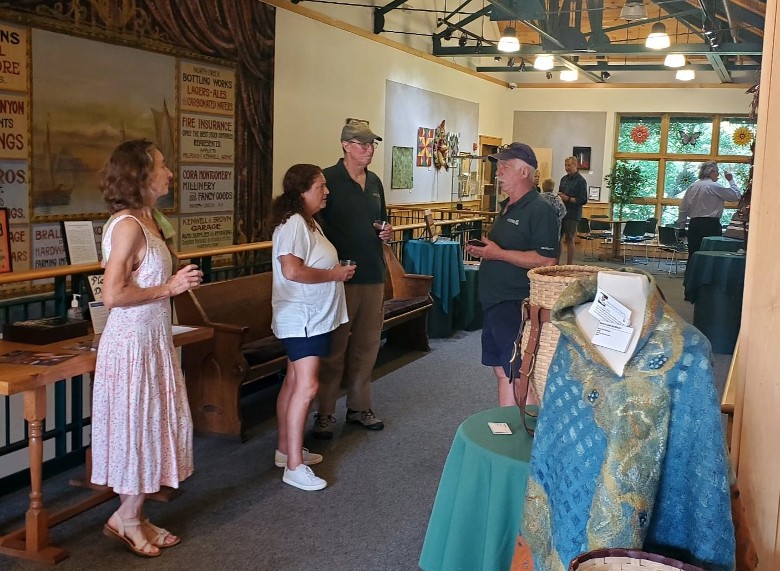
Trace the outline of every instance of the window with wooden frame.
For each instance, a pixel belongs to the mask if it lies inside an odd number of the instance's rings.
[[[699,168],[703,162],[713,160],[718,162],[721,177],[718,182],[727,186],[723,173],[726,169],[733,174],[738,188],[743,192],[747,189],[751,155],[751,143],[755,137],[755,125],[747,116],[725,115],[691,115],[669,114],[640,115],[618,114],[613,165],[620,161],[639,166],[644,176],[644,183],[636,198],[624,208],[623,219],[644,220],[655,216],[661,225],[675,224],[678,216],[678,208],[685,190],[698,178]],[[727,224],[735,210],[737,203],[726,203],[721,224]],[[618,215],[613,205],[613,215]]]

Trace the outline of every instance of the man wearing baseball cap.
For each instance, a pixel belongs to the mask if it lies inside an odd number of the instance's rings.
[[[483,237],[484,247],[467,245],[468,254],[481,258],[479,273],[479,297],[483,308],[482,363],[493,368],[498,384],[499,406],[515,405],[513,389],[509,382],[509,365],[514,345],[521,323],[521,303],[530,294],[530,282],[526,272],[532,268],[556,264],[558,253],[558,219],[554,209],[534,191],[534,176],[538,163],[533,149],[524,143],[514,142],[488,158],[497,163],[497,175],[501,190],[508,198],[500,204],[500,209],[487,238]]]
[[[383,430],[384,423],[373,413],[370,390],[371,376],[379,348],[383,323],[383,306],[385,275],[382,243],[392,237],[392,226],[388,224],[383,186],[378,176],[367,169],[381,138],[372,131],[367,121],[348,119],[341,132],[342,160],[323,171],[329,191],[325,208],[320,211],[323,231],[336,248],[340,259],[347,259],[356,261],[356,272],[345,288],[349,321],[333,331],[330,356],[323,359],[318,392],[318,410],[315,415],[313,437],[324,440],[331,439],[336,421],[334,414],[342,379],[347,388],[347,408],[346,421],[373,431]],[[373,224],[378,221],[384,222],[379,229]]]

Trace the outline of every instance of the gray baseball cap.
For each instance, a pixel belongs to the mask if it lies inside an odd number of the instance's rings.
[[[532,148],[526,144],[518,142],[514,142],[499,150],[500,151],[496,153],[488,156],[489,160],[493,161],[517,159],[522,160],[534,168],[538,168],[538,162],[535,154]]]
[[[367,122],[354,120],[349,120],[344,126],[341,133],[341,141],[347,141],[354,140],[363,143],[370,143],[375,141],[382,141],[381,137],[372,132]]]

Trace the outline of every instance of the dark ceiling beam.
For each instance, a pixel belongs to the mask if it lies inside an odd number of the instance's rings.
[[[706,56],[713,70],[715,71],[722,83],[733,83],[733,79],[730,74],[729,71],[722,58],[716,51]]]
[[[649,64],[629,64],[627,65],[613,65],[607,66],[589,65],[583,66],[585,70],[595,73],[606,71],[613,73],[624,71],[675,71],[675,69]],[[513,66],[480,66],[476,67],[476,72],[507,72],[530,73],[545,73],[544,71],[536,70],[531,65],[527,65],[525,70],[521,71],[517,65]],[[725,64],[729,72],[740,71],[755,71],[761,68],[759,64],[747,64],[743,65],[733,64]],[[712,71],[710,64],[690,64],[685,67],[699,71]],[[557,66],[549,71],[561,71],[565,66]]]
[[[706,55],[712,53],[708,44],[672,44],[668,49],[661,51],[648,49],[643,44],[611,45],[599,50],[578,51],[563,48],[559,49],[548,49],[538,45],[526,45],[521,46],[521,50],[510,55],[517,57],[530,57],[541,54],[549,54],[557,56],[617,56],[643,55],[657,57],[662,54],[671,53],[681,53],[687,55]],[[472,46],[458,47],[440,46],[432,55],[446,57],[470,57],[507,56],[506,52],[500,52],[493,46]],[[761,56],[763,46],[759,43],[746,43],[725,43],[720,45],[718,52],[719,56]]]
[[[491,13],[491,7],[489,4],[483,8],[466,17],[459,21],[456,25],[452,23],[448,23],[448,26],[463,29],[467,24]],[[437,38],[440,40],[447,32],[446,28],[439,32],[435,33],[432,37],[434,40],[434,45]]]
[[[700,14],[700,11],[696,10],[687,10],[687,11],[675,13],[674,15],[670,14],[664,16],[642,20],[636,20],[628,23],[610,27],[603,30],[606,33],[608,33],[625,29],[646,25],[650,23],[673,19],[679,19],[683,16]]]
[[[385,18],[385,14],[395,9],[404,3],[407,0],[394,0],[383,7],[377,7],[374,9],[373,28],[373,34],[379,34],[384,31]]]

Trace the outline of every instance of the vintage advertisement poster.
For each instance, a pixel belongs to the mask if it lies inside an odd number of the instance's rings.
[[[222,215],[184,216],[179,219],[180,238],[179,249],[183,251],[229,245],[233,244],[233,214],[224,214]]]
[[[34,221],[95,218],[106,213],[105,205],[98,189],[98,172],[117,145],[129,139],[147,138],[155,142],[169,165],[175,165],[174,139],[175,135],[176,59],[171,56],[34,29],[32,33],[32,79],[34,87],[32,98],[32,176],[31,181],[32,217]],[[158,201],[158,208],[172,208],[175,203],[173,193]]]
[[[235,112],[235,73],[233,69],[196,62],[180,60],[180,112],[192,112],[233,117]]]
[[[67,258],[63,241],[61,228],[59,223],[47,223],[45,224],[36,224],[32,225],[32,269],[49,268],[58,266],[67,265]]]
[[[208,166],[193,166],[187,165],[180,168],[180,212],[185,213],[234,211],[234,167]]]
[[[28,170],[26,161],[6,160],[0,160],[0,208],[8,208],[10,224],[28,223],[29,219]]]
[[[187,114],[182,112],[181,119],[181,157],[182,163],[212,163],[233,164],[235,156],[234,150],[235,146],[234,126],[235,122],[233,118]]]
[[[28,80],[28,61],[27,56],[28,34],[27,29],[10,25],[4,22],[0,22],[0,90],[26,93]]]
[[[12,271],[12,260],[10,240],[10,232],[8,214],[8,210],[5,208],[0,208],[0,273],[8,273]]]
[[[29,109],[26,95],[0,94],[0,159],[27,159],[28,148],[27,121]]]

